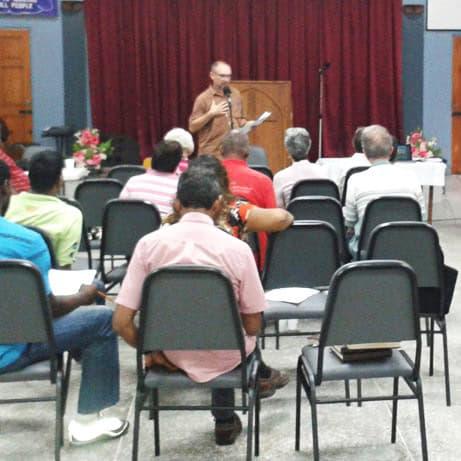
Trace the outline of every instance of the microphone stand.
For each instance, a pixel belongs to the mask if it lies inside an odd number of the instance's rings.
[[[322,138],[323,130],[322,132],[323,124],[323,86],[324,82],[323,80],[325,72],[329,69],[331,63],[327,62],[322,65],[322,66],[319,70],[319,125],[318,152],[318,159],[322,159]]]

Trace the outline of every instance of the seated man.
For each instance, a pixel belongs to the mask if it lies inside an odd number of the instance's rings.
[[[29,168],[29,177],[31,184],[31,192],[22,192],[18,195],[12,196],[9,207],[5,217],[9,220],[22,225],[36,227],[44,231],[50,238],[58,266],[63,269],[69,269],[76,258],[80,242],[82,229],[82,214],[80,210],[64,202],[57,197],[62,185],[62,156],[56,151],[42,151],[32,157]]]
[[[25,173],[6,152],[2,149],[4,145],[8,139],[9,135],[9,130],[4,120],[0,117],[0,159],[7,164],[10,170],[11,178],[11,183],[12,193],[17,193],[30,190],[29,178]]]
[[[327,174],[323,167],[308,160],[308,155],[312,144],[309,132],[304,128],[288,128],[285,132],[285,146],[292,159],[292,165],[276,173],[274,177],[274,185],[276,196],[278,206],[284,208],[288,206],[290,199],[292,189],[295,183],[304,179],[328,179]]]
[[[180,144],[175,141],[161,141],[156,145],[152,154],[151,167],[146,173],[131,177],[126,184],[120,194],[120,198],[125,199],[137,199],[147,201],[156,205],[162,217],[171,213],[173,201],[176,193],[178,178],[176,171],[183,154],[183,150]]]
[[[371,164],[368,170],[354,174],[349,180],[345,205],[343,212],[349,240],[349,247],[352,255],[356,254],[361,226],[366,207],[369,202],[379,197],[397,195],[411,197],[419,202],[423,219],[427,218],[425,204],[421,186],[416,177],[409,172],[391,164],[389,160],[393,148],[392,138],[387,129],[379,125],[372,125],[365,128],[362,133],[361,139],[364,152]]]
[[[267,306],[256,266],[250,248],[244,243],[214,226],[213,220],[221,211],[222,203],[221,188],[217,179],[199,168],[193,168],[184,171],[179,180],[175,206],[181,217],[179,223],[161,229],[142,238],[137,245],[119,294],[113,324],[116,331],[132,346],[136,347],[137,330],[134,319],[140,307],[143,283],[146,277],[153,269],[170,264],[194,264],[215,266],[226,272],[231,279],[239,305],[244,330],[247,355],[260,352],[256,350],[256,337],[261,324],[261,314]],[[145,357],[146,366],[161,363],[172,369],[181,369],[192,379],[197,382],[206,382],[239,366],[241,359],[238,351],[163,351],[162,353],[150,354]],[[216,420],[215,431],[216,443],[220,445],[232,444],[242,429],[239,417],[229,410],[217,410],[212,412]],[[280,373],[262,364],[261,371],[261,387],[275,389],[286,384],[288,380],[280,382]],[[218,389],[211,392],[214,405],[232,406],[234,401],[233,389]]]
[[[53,327],[57,353],[68,351],[73,357],[81,362],[82,372],[78,406],[78,418],[69,423],[69,437],[72,444],[84,444],[106,438],[120,437],[128,428],[127,422],[114,417],[99,417],[100,411],[117,403],[119,399],[119,369],[117,337],[112,329],[112,310],[102,307],[79,307],[92,303],[98,293],[95,286],[82,286],[77,294],[66,296],[55,296],[51,293],[48,277],[50,266],[50,258],[48,248],[40,235],[20,225],[11,222],[3,217],[8,207],[11,193],[9,184],[10,176],[8,166],[0,160],[0,259],[25,259],[36,265],[41,272],[53,318]],[[29,343],[31,344],[0,345],[0,373],[21,369],[35,362],[45,360],[48,356],[48,345],[41,343]]]

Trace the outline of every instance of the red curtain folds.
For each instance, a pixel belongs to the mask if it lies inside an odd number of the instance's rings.
[[[313,138],[312,159],[317,157],[319,98],[319,69],[326,61],[331,64],[324,81],[323,153],[333,156],[351,153],[350,139],[357,126],[378,123],[385,125],[397,137],[401,136],[402,123],[401,42],[402,37],[401,0],[85,0],[85,15],[88,44],[91,101],[94,125],[106,133],[127,134],[137,139],[145,156],[166,131],[175,126],[186,127],[194,99],[208,84],[209,64],[219,58],[232,64],[234,80],[292,80],[293,125],[307,127]]]

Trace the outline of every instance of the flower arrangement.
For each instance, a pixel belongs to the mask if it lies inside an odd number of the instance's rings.
[[[437,146],[437,140],[434,136],[430,140],[426,140],[423,136],[423,130],[419,128],[413,132],[408,135],[406,141],[411,147],[412,159],[423,159],[440,156],[442,151],[440,147]]]
[[[101,169],[101,162],[111,155],[112,151],[112,140],[101,143],[98,129],[88,129],[88,128],[75,133],[76,142],[73,145],[73,156],[77,165],[97,170]]]

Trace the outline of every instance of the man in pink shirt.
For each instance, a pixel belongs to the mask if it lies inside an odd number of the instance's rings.
[[[151,168],[144,174],[131,177],[126,184],[120,194],[120,198],[125,199],[137,199],[147,201],[157,206],[162,217],[167,215],[172,212],[172,205],[176,192],[178,177],[176,170],[182,157],[182,147],[177,141],[161,141],[156,145],[152,154]]]
[[[222,205],[221,189],[217,179],[206,172],[197,168],[184,171],[179,180],[176,205],[181,216],[179,223],[161,229],[142,238],[138,243],[116,301],[117,305],[113,322],[114,329],[132,346],[136,347],[137,329],[134,322],[134,318],[141,304],[142,286],[145,278],[153,269],[163,266],[175,264],[182,265],[208,265],[218,267],[228,274],[232,283],[239,306],[244,331],[247,356],[253,353],[260,353],[256,348],[256,336],[261,326],[261,315],[266,307],[266,302],[253,256],[248,245],[215,227],[213,220],[220,212]],[[181,369],[195,382],[206,382],[239,366],[241,362],[240,352],[236,351],[167,351],[145,355],[145,365],[161,364],[170,369]],[[232,444],[241,430],[241,423],[237,415],[231,410],[212,411],[216,419],[215,432],[216,443],[220,445]],[[288,382],[281,373],[262,364],[260,387],[273,392]],[[234,401],[233,389],[218,389],[212,391],[212,400],[215,405],[232,406]]]

